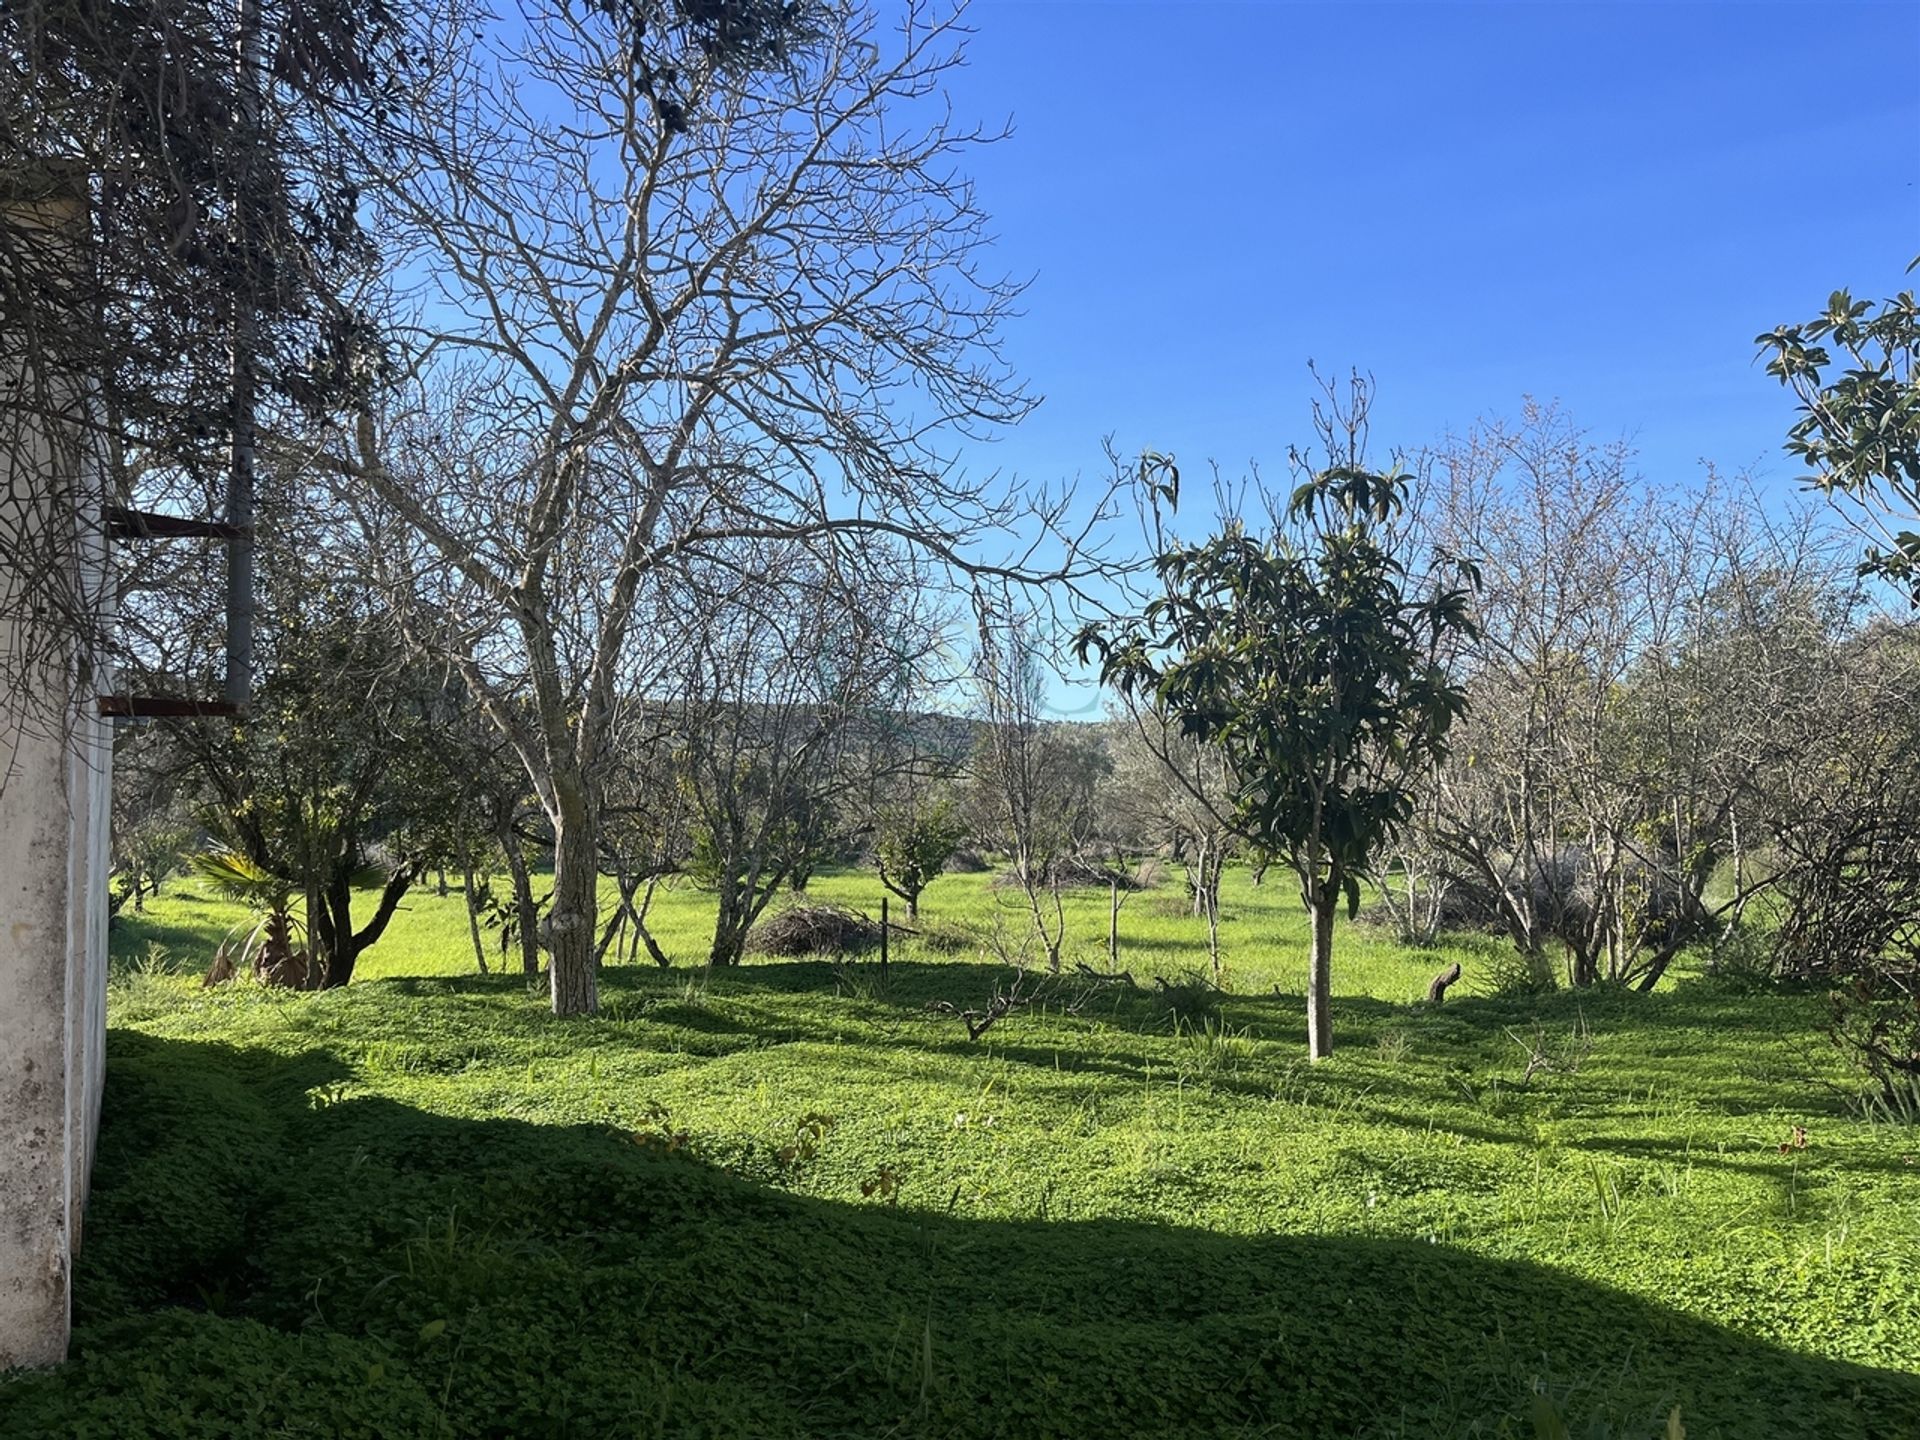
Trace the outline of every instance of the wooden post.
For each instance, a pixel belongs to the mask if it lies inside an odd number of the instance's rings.
[[[1462,972],[1460,963],[1456,962],[1435,976],[1430,983],[1427,999],[1430,1005],[1437,1006],[1442,1004],[1448,987],[1459,980]]]
[[[881,901],[880,973],[882,983],[887,982],[889,959],[889,901],[887,896],[883,894]]]

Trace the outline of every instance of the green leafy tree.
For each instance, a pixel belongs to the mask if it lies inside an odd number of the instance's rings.
[[[1769,359],[1766,369],[1799,397],[1801,418],[1790,430],[1786,449],[1812,467],[1812,482],[1834,498],[1850,501],[1863,527],[1876,537],[1861,567],[1863,574],[1876,574],[1905,589],[1920,607],[1920,374],[1914,363],[1920,352],[1920,306],[1910,290],[1874,306],[1841,289],[1831,295],[1826,312],[1802,324],[1780,327],[1755,339]]]
[[[1156,709],[1188,739],[1219,747],[1231,772],[1229,823],[1256,853],[1283,859],[1295,870],[1312,923],[1308,1007],[1309,1053],[1315,1061],[1331,1054],[1330,971],[1334,914],[1343,896],[1351,916],[1382,848],[1411,816],[1418,782],[1445,753],[1447,732],[1467,701],[1441,664],[1452,641],[1474,634],[1470,616],[1471,566],[1445,565],[1418,586],[1399,556],[1394,522],[1404,511],[1408,480],[1398,471],[1375,473],[1358,464],[1358,432],[1345,460],[1315,473],[1298,487],[1272,536],[1257,541],[1237,521],[1202,545],[1167,548],[1155,562],[1165,593],[1117,628],[1082,632],[1081,659],[1097,652],[1102,682]]]
[[[877,818],[875,858],[882,885],[907,902],[909,920],[918,918],[919,895],[938,875],[965,837],[966,828],[950,798],[942,796],[920,805],[901,804],[884,808]]]
[[[262,550],[260,672],[247,717],[227,728],[181,722],[169,732],[189,777],[204,798],[197,815],[221,849],[243,856],[257,871],[285,882],[300,899],[309,937],[313,989],[349,984],[359,956],[379,940],[409,889],[434,864],[448,858],[459,793],[436,755],[459,697],[436,674],[407,662],[389,613],[354,584],[329,572],[349,557],[271,544]]]

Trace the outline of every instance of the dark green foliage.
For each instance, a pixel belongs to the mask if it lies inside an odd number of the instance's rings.
[[[943,796],[917,804],[905,803],[885,808],[879,813],[874,851],[880,878],[892,893],[908,901],[910,916],[917,916],[919,896],[943,871],[966,836],[966,828],[951,800]]]
[[[86,1260],[75,1276],[77,1310],[102,1317],[169,1304],[220,1310],[249,1284],[250,1219],[277,1182],[273,1161],[281,1145],[282,1113],[254,1088],[254,1076],[228,1053],[208,1046],[195,1066],[182,1066],[177,1045],[134,1032],[118,1032],[113,1043],[113,1099],[103,1106],[100,1144],[84,1231]]]
[[[1309,996],[1309,1049],[1316,1060],[1333,1051],[1328,1005],[1332,924],[1342,898],[1351,918],[1383,848],[1411,818],[1417,786],[1447,753],[1447,733],[1466,705],[1466,694],[1444,669],[1450,647],[1473,634],[1470,565],[1436,567],[1423,583],[1410,573],[1394,526],[1405,510],[1408,477],[1364,469],[1358,455],[1366,392],[1356,379],[1356,422],[1348,425],[1349,452],[1298,487],[1287,509],[1287,527],[1256,540],[1236,521],[1202,546],[1173,546],[1155,560],[1164,593],[1116,631],[1087,629],[1078,641],[1081,657],[1098,654],[1101,681],[1176,728],[1182,738],[1218,748],[1231,778],[1231,814],[1220,816],[1257,856],[1286,860],[1316,925]]]
[[[266,392],[316,407],[363,398],[385,368],[384,344],[367,317],[331,295],[334,281],[373,260],[358,212],[360,190],[334,147],[316,137],[384,116],[411,63],[401,24],[385,0],[315,0],[253,9],[261,76],[248,88],[234,60],[241,7],[223,0],[27,0],[0,10],[0,35],[16,100],[0,115],[1,171],[11,187],[51,160],[100,177],[92,228],[98,296],[66,312],[29,232],[0,225],[0,312],[33,314],[35,332],[55,331],[47,352],[72,364],[112,409],[130,450],[147,450],[166,463],[216,470],[231,418],[230,323],[237,306],[255,312],[255,374]],[[231,221],[237,195],[248,223],[237,233]]]
[[[440,1406],[417,1375],[385,1345],[322,1331],[292,1331],[192,1310],[174,1309],[90,1329],[77,1339],[73,1361],[57,1375],[29,1378],[0,1393],[0,1420],[11,1437],[60,1437],[64,1440],[228,1440],[237,1436],[305,1437],[309,1440],[388,1440],[448,1433]]]
[[[1445,732],[1466,701],[1438,664],[1442,642],[1471,630],[1466,587],[1410,595],[1407,572],[1382,531],[1403,506],[1406,477],[1342,467],[1320,473],[1294,495],[1290,517],[1308,525],[1305,547],[1281,533],[1261,542],[1235,526],[1204,545],[1172,549],[1157,561],[1167,594],[1149,604],[1139,621],[1112,638],[1090,632],[1082,650],[1099,652],[1102,680],[1166,713],[1188,738],[1220,746],[1227,754],[1237,786],[1233,806],[1241,830],[1262,854],[1297,856],[1358,909],[1359,885],[1383,841],[1411,812],[1410,778],[1444,753]]]

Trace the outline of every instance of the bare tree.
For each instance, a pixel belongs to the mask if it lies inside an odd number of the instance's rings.
[[[670,667],[659,636],[636,630],[638,613],[675,613],[695,624],[703,607],[680,590],[701,556],[723,563],[734,547],[871,534],[911,542],[945,568],[1071,581],[1096,567],[1081,541],[1107,514],[1097,504],[1067,533],[1062,500],[956,471],[950,441],[1020,418],[1030,404],[999,359],[997,331],[1017,291],[980,270],[986,220],[958,166],[990,134],[957,126],[937,98],[959,56],[957,12],[914,0],[887,29],[862,5],[529,5],[498,21],[455,1],[432,25],[473,39],[427,77],[390,125],[385,167],[370,188],[396,279],[387,312],[411,367],[409,385],[313,456],[359,504],[415,641],[450,657],[516,748],[555,832],[551,998],[558,1014],[592,1010],[599,813],[594,767],[621,699],[657,689]]]
[[[900,671],[926,648],[915,612],[920,597],[875,545],[866,545],[864,559],[843,542],[824,553],[786,542],[777,555],[740,553],[735,584],[724,588],[714,576],[689,578],[712,602],[697,626],[668,708],[679,775],[688,793],[692,824],[692,873],[715,890],[718,904],[710,964],[738,963],[749,931],[781,885],[803,880],[819,862],[843,849],[858,814],[844,805],[864,731],[897,708]]]
[[[1075,767],[1066,736],[1042,718],[1045,672],[1035,616],[1020,609],[1005,587],[978,596],[974,692],[984,729],[973,758],[974,782],[981,809],[990,816],[996,838],[1009,851],[1011,876],[1020,889],[1034,937],[1043,947],[1050,972],[1059,972],[1065,925],[1061,890],[1063,862],[1075,854],[1081,837],[1076,818],[1091,817],[1091,804],[1076,806],[1068,790]]]
[[[1474,557],[1483,574],[1481,637],[1460,667],[1474,702],[1423,829],[1448,861],[1457,895],[1504,931],[1547,978],[1550,947],[1565,953],[1567,980],[1581,986],[1603,978],[1650,988],[1685,945],[1723,937],[1770,874],[1752,863],[1769,832],[1769,802],[1783,773],[1807,756],[1821,726],[1835,643],[1857,613],[1860,597],[1841,552],[1805,508],[1774,521],[1746,487],[1713,479],[1691,491],[1655,491],[1632,473],[1624,445],[1594,445],[1558,411],[1530,405],[1517,424],[1486,424],[1435,455],[1425,512],[1436,545]],[[1733,888],[1709,904],[1708,887],[1724,870]]]
[[[674,735],[663,706],[636,697],[622,704],[609,736],[608,750],[600,768],[604,787],[601,838],[602,866],[615,882],[617,907],[602,929],[596,949],[597,959],[636,961],[642,948],[656,965],[665,968],[672,963],[646,924],[658,887],[684,868],[691,852],[691,794],[674,766]]]
[[[1184,867],[1193,915],[1207,923],[1209,959],[1217,981],[1223,973],[1219,947],[1219,888],[1227,861],[1240,849],[1240,838],[1234,827],[1231,776],[1220,749],[1185,737],[1139,695],[1120,699],[1111,734],[1114,770],[1109,793],[1130,827]]]

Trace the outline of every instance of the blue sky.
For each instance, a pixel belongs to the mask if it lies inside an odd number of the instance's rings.
[[[1309,357],[1333,371],[1357,364],[1377,377],[1375,444],[1415,446],[1530,395],[1557,399],[1599,436],[1631,435],[1650,479],[1690,481],[1703,457],[1786,486],[1796,472],[1779,452],[1792,404],[1753,360],[1756,333],[1813,313],[1839,284],[1876,297],[1917,283],[1903,271],[1920,250],[1920,3],[1742,4],[1327,4],[976,0],[970,65],[951,87],[960,116],[1014,121],[1014,138],[978,154],[973,166],[1006,269],[1032,280],[1008,353],[1047,400],[1028,422],[967,458],[1040,479],[1100,470],[1101,437],[1239,471],[1252,458],[1279,472],[1289,440],[1306,438]]]

